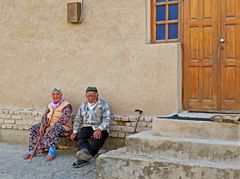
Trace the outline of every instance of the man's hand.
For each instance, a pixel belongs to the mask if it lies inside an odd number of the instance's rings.
[[[70,136],[70,138],[73,142],[76,136],[76,133],[72,133]]]
[[[96,139],[100,139],[102,137],[102,133],[100,129],[96,129],[94,133],[93,134],[94,138]]]

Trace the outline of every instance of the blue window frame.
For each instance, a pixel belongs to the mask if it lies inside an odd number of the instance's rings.
[[[152,42],[155,43],[161,42],[176,41],[179,39],[179,0],[152,0],[152,7],[151,5],[152,11],[151,9],[152,15],[152,31],[151,29],[152,35]]]

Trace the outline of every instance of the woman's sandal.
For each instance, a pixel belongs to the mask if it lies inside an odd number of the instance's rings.
[[[30,158],[31,156],[31,154],[27,153],[23,156],[23,159],[27,159],[26,160]]]
[[[46,161],[53,161],[56,157],[57,156],[46,155]]]
[[[23,158],[23,159],[28,160],[30,158],[33,151],[30,151],[24,155]],[[35,158],[36,154],[35,152],[33,156],[34,156]]]
[[[50,147],[49,150],[48,154],[46,156],[47,158],[46,159],[47,161],[51,161],[55,159],[56,157],[56,152],[55,154],[56,148],[57,147]]]

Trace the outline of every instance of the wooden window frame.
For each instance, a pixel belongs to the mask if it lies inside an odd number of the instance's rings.
[[[182,10],[183,12],[182,4],[182,0],[175,0],[178,2],[172,1],[160,2],[156,2],[156,0],[150,0],[150,10],[151,16],[150,14],[151,34],[151,43],[169,43],[182,41]],[[156,22],[156,6],[158,6],[159,5],[165,5],[166,7],[165,21],[161,22]],[[168,6],[173,4],[178,4],[178,20],[168,20]],[[171,24],[176,24],[177,21],[178,25],[178,39],[168,39],[168,25]],[[163,40],[156,40],[156,25],[160,25],[158,24],[165,24],[165,39]]]

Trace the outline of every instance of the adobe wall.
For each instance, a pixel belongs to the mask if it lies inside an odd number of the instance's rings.
[[[84,0],[84,6],[83,22],[79,24],[67,23],[66,0],[44,0],[40,1],[32,0],[1,0],[0,5],[0,36],[0,108],[30,108],[36,110],[43,110],[50,101],[50,92],[53,87],[63,88],[65,97],[73,104],[75,113],[84,96],[86,86],[97,86],[101,96],[109,102],[112,112],[117,115],[135,115],[134,109],[139,108],[143,109],[145,115],[156,115],[172,113],[181,110],[181,56],[180,43],[148,44],[145,40],[149,38],[148,18],[149,14],[145,3],[149,1],[137,0]]]

